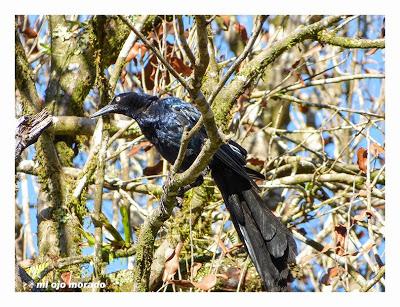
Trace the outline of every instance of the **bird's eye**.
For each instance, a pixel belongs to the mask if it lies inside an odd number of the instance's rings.
[[[116,97],[116,101],[119,102],[120,101],[120,97]]]

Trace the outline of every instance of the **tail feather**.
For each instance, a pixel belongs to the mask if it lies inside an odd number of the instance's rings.
[[[231,219],[240,238],[244,244],[264,284],[267,291],[287,291],[287,281],[290,276],[288,265],[295,262],[296,252],[296,245],[292,235],[276,216],[268,209],[252,184],[248,179],[239,176],[234,170],[215,164],[211,166],[212,176],[222,194],[227,208],[231,215]]]

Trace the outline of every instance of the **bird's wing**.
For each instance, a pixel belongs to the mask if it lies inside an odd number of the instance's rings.
[[[229,168],[233,170],[237,174],[245,179],[247,179],[256,190],[260,190],[256,184],[252,179],[263,178],[261,174],[257,172],[244,167],[246,163],[246,156],[247,152],[240,145],[233,141],[229,141],[229,144],[223,144],[216,153],[215,157]]]
[[[164,106],[176,116],[177,121],[181,124],[190,126],[187,128],[192,128],[200,118],[201,114],[194,105],[181,100],[175,97],[169,97],[162,100]]]

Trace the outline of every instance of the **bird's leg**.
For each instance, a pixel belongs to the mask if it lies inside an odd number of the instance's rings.
[[[184,186],[179,188],[177,192],[177,196],[176,196],[178,204],[176,205],[181,208],[183,203],[184,195],[186,192],[193,188],[201,185],[204,181],[204,179],[202,175],[198,176],[195,181],[190,184]]]
[[[184,186],[179,188],[177,192],[177,196],[183,198],[184,194],[191,189],[195,187],[197,187],[201,185],[204,181],[204,179],[202,175],[198,176],[195,181],[190,184]]]
[[[163,193],[161,197],[160,204],[160,208],[163,214],[166,215],[167,215],[167,210],[165,204],[167,196],[167,193],[172,180],[172,176],[170,172],[169,172],[165,182],[163,186]]]
[[[204,181],[204,176],[208,173],[209,169],[207,168],[201,172],[200,176],[197,177],[195,181],[190,184],[184,186],[179,188],[176,195],[177,205],[177,206],[181,208],[182,206],[185,192],[186,192],[195,187],[197,187],[201,185]],[[170,173],[167,177],[165,184],[164,182],[163,190],[164,192],[160,202],[161,210],[165,213],[167,212],[165,206],[164,201],[165,203],[164,194],[165,196],[172,178],[171,174]]]

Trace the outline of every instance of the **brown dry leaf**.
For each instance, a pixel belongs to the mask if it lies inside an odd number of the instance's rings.
[[[26,38],[31,39],[36,38],[38,34],[37,33],[35,30],[29,27],[27,27],[22,33],[24,34]]]
[[[224,31],[227,31],[229,27],[230,23],[230,16],[226,15],[217,15],[214,20],[215,22],[219,27],[221,29]]]
[[[247,30],[246,30],[245,26],[237,22],[236,21],[234,25],[234,29],[240,36],[242,41],[246,43],[248,40]]]
[[[247,162],[255,166],[263,166],[265,162],[265,161],[258,158],[252,155],[249,155],[249,159],[248,157]]]
[[[150,90],[154,89],[155,84],[156,72],[159,66],[159,63],[156,56],[153,53],[149,58],[149,60],[144,68],[144,74],[143,79],[147,89]],[[192,68],[184,64],[182,60],[176,57],[173,44],[167,42],[166,49],[166,60],[171,63],[171,67],[172,66],[182,74],[185,76],[189,76],[192,72]],[[160,73],[158,76],[158,80],[164,79],[167,85],[170,81],[170,73]],[[138,79],[142,81],[142,71],[137,74]]]
[[[187,280],[169,280],[168,283],[171,284],[172,284],[182,287],[190,288],[195,287],[193,283],[191,281]]]
[[[224,27],[225,25],[225,29],[226,31],[229,27],[230,23],[230,16],[228,15],[223,15],[225,16],[221,16],[223,21]]]
[[[325,285],[329,285],[331,284],[333,279],[343,273],[343,269],[340,267],[336,267],[338,266],[334,267],[328,268],[327,274],[326,274],[322,277],[321,282]]]
[[[297,80],[298,81],[300,82],[302,86],[305,86],[305,83],[302,76],[300,72],[296,71],[293,71],[293,75]],[[300,106],[302,106],[301,104]]]
[[[384,154],[385,151],[383,147],[378,144],[374,142],[372,142],[369,149],[370,150],[370,154],[376,157],[380,155],[380,154]]]
[[[292,64],[291,68],[294,69],[298,67],[301,62],[302,59],[301,58],[299,59]]]
[[[217,280],[217,276],[214,274],[210,274],[203,277],[200,282],[193,282],[193,285],[197,288],[202,290],[207,291],[214,287],[216,284]]]
[[[330,282],[328,274],[324,274],[321,278],[321,283],[325,285],[330,285]]]
[[[152,145],[149,141],[143,141],[138,144],[132,147],[130,151],[128,152],[128,156],[132,156],[136,154],[142,149],[146,150],[149,146],[153,146]]]
[[[131,60],[136,58],[136,56],[140,53],[142,57],[143,57],[145,53],[146,53],[148,49],[147,48],[144,44],[138,43],[136,42],[132,47],[129,52],[125,60],[127,62],[131,61]]]
[[[370,210],[365,210],[365,214],[368,219],[372,217],[375,217],[375,214]]]
[[[245,92],[244,94],[240,95],[237,101],[240,106],[240,108],[238,109],[242,110],[243,106],[243,104],[249,100],[250,96]]]
[[[179,73],[186,77],[191,75],[192,71],[192,68],[184,64],[183,60],[175,56],[172,56],[169,61],[172,67]]]
[[[357,151],[357,162],[359,169],[365,173],[367,172],[367,155],[368,153],[366,149],[362,147],[360,147]]]
[[[332,267],[328,269],[328,274],[330,278],[333,278],[339,275],[340,271],[340,267]]]
[[[147,90],[151,90],[154,88],[155,74],[156,74],[157,60],[156,55],[152,54],[149,59],[148,63],[145,65],[144,70],[144,84],[145,82]],[[137,76],[139,80],[142,80],[142,74],[140,71]],[[165,81],[167,82],[165,83],[169,83],[169,79]]]
[[[225,274],[227,278],[224,281],[222,285],[223,288],[232,290],[236,290],[238,286],[241,274],[241,269],[237,267],[229,267]]]
[[[165,282],[173,278],[179,267],[179,256],[183,246],[183,242],[179,242],[175,248],[175,249],[172,254],[171,258],[171,254],[167,259],[164,266],[163,281],[164,282]]]
[[[163,160],[160,160],[158,163],[153,166],[149,166],[147,167],[143,170],[143,174],[146,176],[156,175],[161,173],[163,166]]]
[[[160,40],[164,35],[170,34],[174,34],[174,30],[173,23],[172,21],[167,21],[165,22],[166,30],[164,34],[164,29],[163,24],[160,24],[155,30],[156,34],[157,32],[157,36]],[[152,37],[155,37],[154,32],[151,34],[153,34]]]
[[[121,72],[120,79],[121,83],[125,83],[126,76],[127,74],[127,70],[124,68],[126,67],[124,67]]]
[[[370,210],[362,210],[360,214],[355,215],[353,218],[353,220],[358,221],[363,221],[367,218],[368,219],[375,216],[373,212]]]
[[[61,274],[61,278],[63,281],[67,286],[68,288],[72,277],[72,274],[69,270],[68,272],[64,272]]]
[[[347,230],[346,226],[342,225],[338,224],[340,225],[335,226],[334,231],[335,231],[336,241],[336,248],[335,250],[336,254],[340,255],[341,257],[344,253],[345,239],[347,235]]]
[[[305,106],[300,104],[299,106],[298,104],[298,108],[301,113],[307,113],[309,111],[309,107]]]

